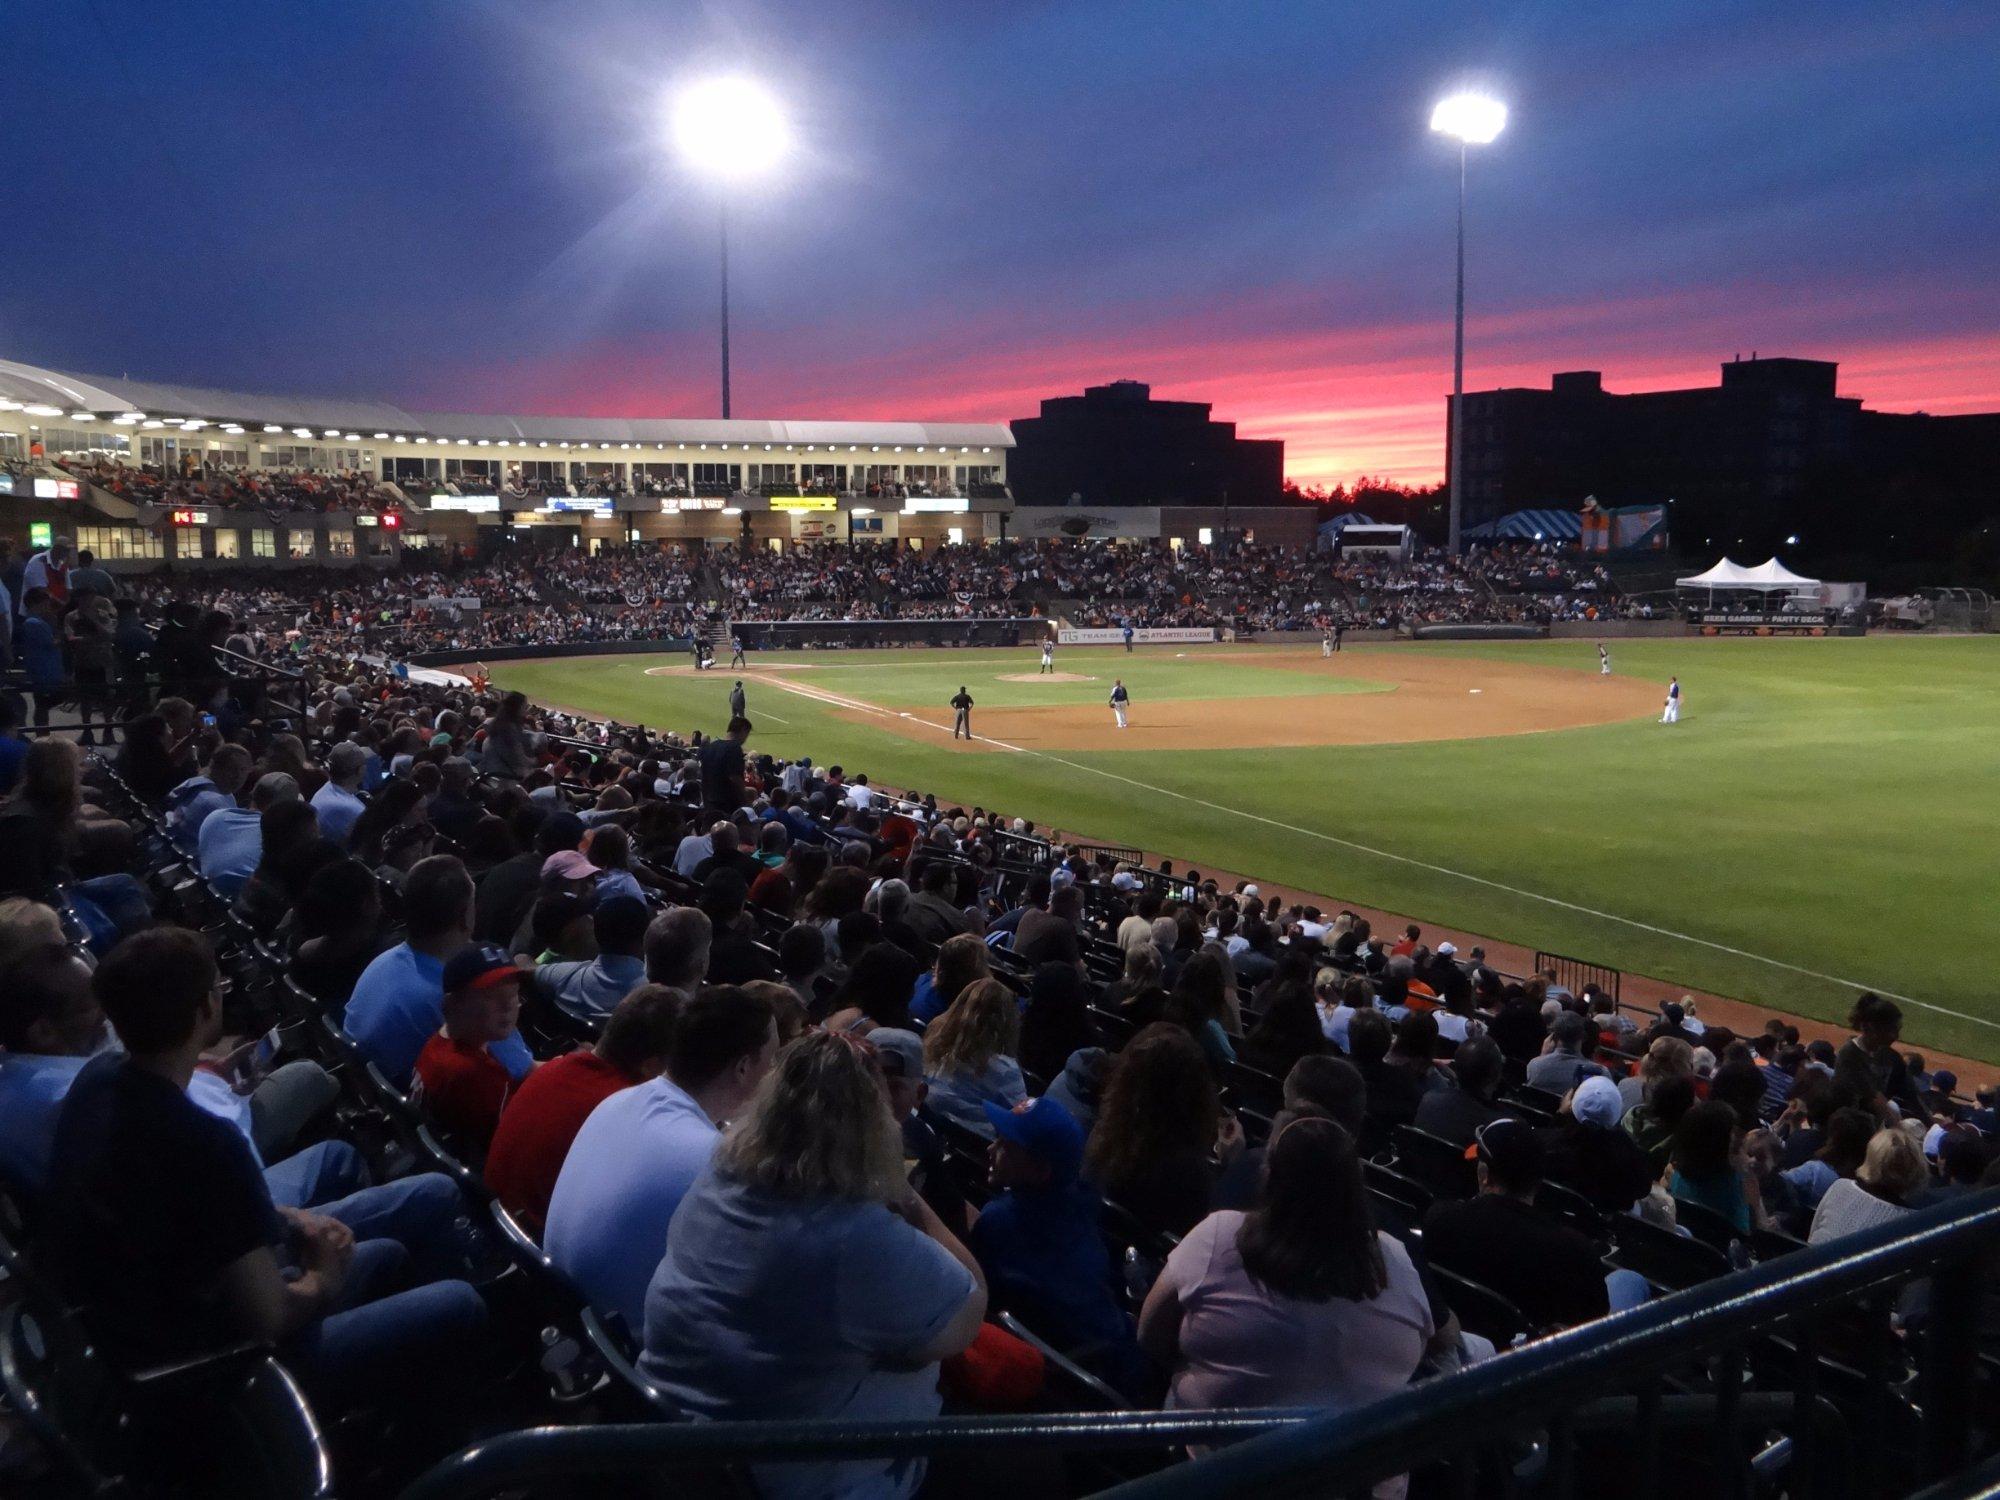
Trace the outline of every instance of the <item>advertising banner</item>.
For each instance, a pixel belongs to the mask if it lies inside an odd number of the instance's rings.
[[[1212,643],[1217,639],[1214,627],[1160,627],[1136,629],[1133,637],[1135,644],[1181,644]],[[1091,645],[1122,644],[1125,637],[1121,628],[1063,628],[1058,630],[1058,643],[1065,645]]]

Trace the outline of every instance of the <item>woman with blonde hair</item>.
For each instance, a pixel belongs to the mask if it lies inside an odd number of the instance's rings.
[[[943,1014],[968,985],[991,976],[989,952],[982,938],[962,933],[947,939],[939,948],[932,968],[918,980],[910,1004],[910,1014],[915,1021],[927,1024]]]
[[[998,981],[987,977],[967,985],[924,1033],[924,1059],[929,1082],[928,1107],[941,1116],[991,1139],[994,1132],[982,1106],[990,1101],[1006,1111],[1026,1098],[1025,1082],[1016,1056],[1020,1027],[1020,1009],[1011,991]]]
[[[1814,1211],[1807,1243],[1816,1245],[1900,1218],[1911,1211],[1930,1178],[1917,1137],[1893,1124],[1877,1130],[1869,1140],[1864,1159],[1852,1178],[1843,1178],[1830,1184]]]
[[[926,1420],[940,1412],[937,1364],[972,1345],[984,1316],[988,1294],[978,1263],[906,1183],[901,1142],[874,1047],[848,1033],[812,1032],[788,1046],[671,1219],[665,1254],[648,1290],[642,1368],[689,1417],[710,1420],[826,1419],[849,1422]],[[840,1494],[906,1497],[923,1483],[923,1460],[874,1458],[755,1466],[756,1488],[773,1500]]]
[[[1661,1036],[1649,1044],[1634,1073],[1618,1081],[1621,1100],[1627,1112],[1647,1102],[1658,1079],[1676,1076],[1693,1076],[1695,1069],[1693,1049],[1690,1043],[1678,1037]]]

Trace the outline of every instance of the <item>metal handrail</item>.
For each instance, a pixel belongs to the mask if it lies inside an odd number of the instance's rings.
[[[1936,1270],[1987,1253],[2000,1234],[2000,1189],[1991,1189],[1705,1283],[1635,1309],[1540,1340],[1445,1379],[1415,1385],[1387,1400],[1244,1443],[1203,1462],[1137,1480],[1105,1493],[1120,1500],[1166,1500],[1227,1494],[1323,1493],[1329,1472],[1351,1491],[1410,1469],[1413,1456],[1441,1458],[1633,1381],[1888,1280]],[[1955,1339],[1966,1330],[1944,1326],[1943,1308],[1935,1308],[1932,1338]]]
[[[586,1474],[649,1473],[669,1467],[923,1455],[1006,1448],[1014,1451],[1152,1449],[1236,1440],[1309,1421],[1312,1413],[1293,1410],[1245,1410],[1208,1412],[1072,1413],[941,1418],[916,1422],[868,1423],[821,1421],[607,1424],[589,1427],[526,1429],[472,1444],[427,1471],[402,1492],[401,1500],[456,1500],[522,1484]]]
[[[1954,1317],[1950,1306],[1976,1289],[1966,1280],[2000,1234],[2000,1189],[1993,1189],[1746,1270],[1513,1350],[1454,1375],[1419,1383],[1379,1403],[1329,1416],[1266,1411],[1072,1413],[885,1423],[811,1421],[654,1424],[528,1430],[474,1444],[434,1467],[405,1491],[401,1500],[456,1500],[541,1479],[648,1471],[670,1466],[924,1455],[992,1449],[1073,1451],[1238,1443],[1204,1458],[1119,1485],[1105,1494],[1124,1500],[1162,1500],[1242,1494],[1312,1494],[1362,1492],[1378,1480],[1559,1418],[1573,1422],[1579,1408],[1694,1357],[1733,1345],[1782,1320],[1812,1313],[1831,1301],[1918,1274],[1939,1274],[1932,1328],[1932,1381],[1970,1380],[1970,1317]],[[1929,1449],[1936,1472],[1946,1472],[1963,1456],[1965,1411],[1934,1401],[1926,1421],[1957,1423],[1961,1431],[1939,1434]],[[1746,1393],[1734,1396],[1732,1421],[1752,1414]],[[1965,1369],[1939,1369],[1961,1355]]]

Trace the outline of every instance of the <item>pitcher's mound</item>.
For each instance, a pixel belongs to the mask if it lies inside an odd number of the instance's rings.
[[[1011,682],[1028,682],[1045,681],[1061,683],[1087,682],[1098,680],[1092,676],[1058,671],[1050,673],[1023,673],[1001,674],[995,680]]]

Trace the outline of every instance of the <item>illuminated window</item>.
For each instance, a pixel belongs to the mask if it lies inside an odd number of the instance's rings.
[[[353,557],[355,553],[355,537],[352,529],[335,529],[329,528],[325,534],[326,541],[325,554],[332,557]]]
[[[162,560],[166,553],[159,533],[137,527],[79,526],[77,530],[78,549],[91,551],[98,560]]]
[[[250,532],[252,557],[271,558],[276,556],[274,530],[270,528],[252,528]]]
[[[215,548],[214,557],[236,560],[241,557],[241,531],[234,527],[223,527],[214,532]]]

